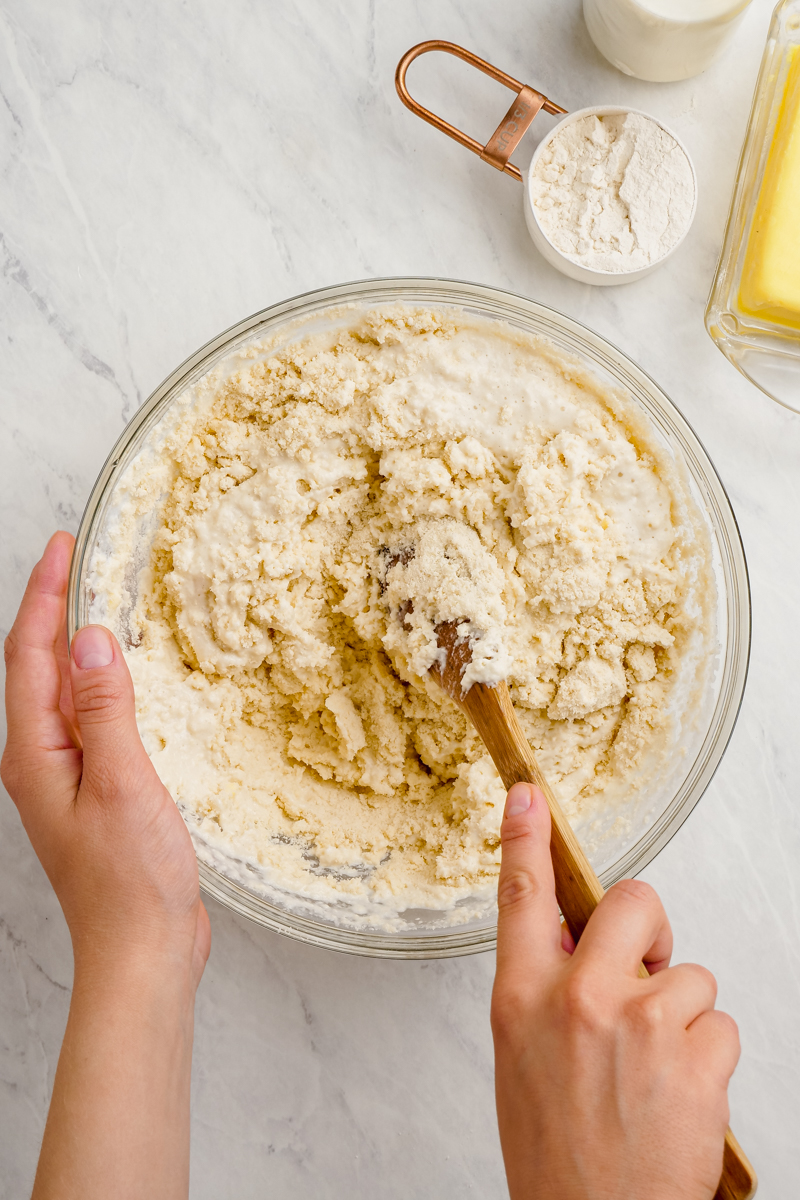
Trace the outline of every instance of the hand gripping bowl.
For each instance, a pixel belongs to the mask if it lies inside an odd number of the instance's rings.
[[[549,340],[563,353],[578,358],[603,384],[626,391],[691,493],[706,528],[717,595],[712,645],[707,647],[712,663],[697,719],[681,723],[675,751],[645,797],[637,792],[624,831],[603,843],[603,859],[593,863],[605,886],[640,871],[668,842],[703,794],[721,759],[738,715],[747,673],[750,635],[750,607],[746,564],[736,523],[723,487],[705,451],[686,421],[652,380],[617,349],[581,325],[540,304],[512,294],[469,283],[418,278],[362,281],[319,290],[285,301],[252,316],[211,341],[172,373],[134,416],[111,453],[92,492],[79,529],[71,570],[68,607],[69,636],[92,619],[91,562],[108,526],[115,487],[149,434],[180,396],[225,357],[262,338],[296,338],[299,321],[305,333],[325,328],[346,305],[363,310],[394,303],[456,308],[474,316],[497,320]],[[493,908],[469,923],[448,925],[440,911],[416,910],[404,913],[396,931],[345,928],[329,903],[314,901],[299,912],[292,899],[249,886],[245,863],[206,853],[196,838],[201,888],[227,907],[289,937],[341,951],[386,958],[436,958],[475,953],[495,947],[496,917]],[[130,587],[136,589],[134,570]]]

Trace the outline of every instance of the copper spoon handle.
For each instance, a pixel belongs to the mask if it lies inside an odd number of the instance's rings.
[[[516,782],[531,782],[541,789],[547,801],[552,820],[551,851],[554,871],[556,895],[563,916],[577,943],[592,913],[604,895],[604,890],[539,767],[514,711],[506,683],[502,682],[496,686],[474,683],[460,701],[461,707],[470,718],[488,750],[507,790]],[[729,1127],[725,1139],[722,1176],[714,1200],[750,1200],[757,1188],[757,1176]],[[644,964],[640,964],[639,973],[644,979],[649,977]]]
[[[522,183],[523,175],[519,168],[508,160],[529,126],[540,110],[553,114],[565,114],[566,110],[551,101],[541,93],[490,64],[472,52],[451,42],[442,40],[429,40],[416,45],[406,52],[397,65],[395,80],[397,92],[403,103],[415,114],[478,155],[492,166],[511,175]],[[410,95],[406,82],[406,74],[409,66],[418,56],[432,51],[441,51],[455,56],[470,64],[516,93],[515,99],[495,132],[485,145],[424,107]]]

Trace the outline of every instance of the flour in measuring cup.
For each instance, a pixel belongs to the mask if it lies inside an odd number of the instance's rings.
[[[660,260],[678,243],[691,222],[695,197],[694,175],[687,155],[678,142],[655,121],[644,115],[632,112],[587,116],[560,127],[542,150],[530,179],[531,203],[541,231],[562,254],[592,270],[619,273],[638,270]]]

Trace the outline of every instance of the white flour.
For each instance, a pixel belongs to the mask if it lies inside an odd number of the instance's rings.
[[[565,126],[542,151],[530,183],[532,206],[545,237],[562,253],[589,269],[617,273],[637,270],[661,259],[677,244],[691,221],[695,195],[694,177],[688,157],[675,139],[653,120],[636,113],[586,117]]]

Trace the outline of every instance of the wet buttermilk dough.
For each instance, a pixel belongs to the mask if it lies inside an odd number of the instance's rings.
[[[353,314],[337,331],[305,335],[280,349],[252,346],[204,380],[155,431],[118,486],[112,548],[94,558],[94,588],[105,597],[107,622],[126,639],[142,738],[200,845],[239,858],[285,893],[338,901],[361,915],[425,907],[467,916],[466,898],[491,898],[496,884],[503,787],[475,732],[425,673],[435,654],[434,619],[462,615],[486,634],[475,677],[508,679],[518,716],[554,789],[572,818],[602,805],[604,788],[634,771],[645,749],[664,737],[670,689],[694,622],[687,599],[698,573],[696,548],[679,489],[632,411],[546,342],[464,314],[396,308]],[[124,600],[143,520],[156,530],[139,572],[137,604]],[[386,572],[385,547],[416,546],[413,563]],[[398,597],[414,595],[414,616],[403,625],[397,618]]]

